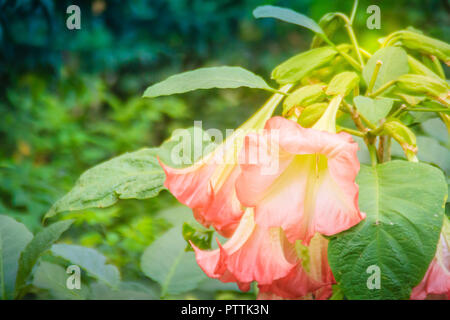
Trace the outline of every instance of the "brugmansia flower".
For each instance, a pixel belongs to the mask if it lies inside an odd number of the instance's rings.
[[[262,285],[270,285],[274,280],[283,278],[296,268],[295,247],[287,241],[281,228],[277,227],[273,228],[262,228],[255,223],[253,209],[248,208],[242,217],[238,227],[230,239],[222,246],[219,242],[219,248],[211,251],[204,251],[199,249],[192,244],[196,255],[197,262],[202,269],[209,277],[218,279],[224,282],[229,282],[233,281],[237,282],[241,289],[248,290],[250,282],[255,281]]]
[[[437,248],[436,253],[422,281],[412,290],[411,299],[420,300],[424,299],[429,295],[445,295],[447,299],[450,299],[450,224],[447,218],[445,218],[443,228]]]
[[[160,162],[166,174],[165,186],[179,201],[192,209],[196,219],[206,227],[213,226],[218,232],[227,237],[232,235],[243,213],[243,209],[236,196],[235,187],[235,181],[240,171],[238,160],[239,151],[242,146],[245,135],[250,132],[262,129],[283,97],[283,94],[274,94],[257,113],[248,120],[212,152],[191,166],[182,169],[172,168]],[[291,85],[287,85],[279,90],[285,93],[290,89]]]
[[[297,255],[301,257],[302,261],[285,277],[274,281],[271,285],[259,285],[259,290],[258,299],[296,299],[300,298],[304,299],[311,298],[322,300],[329,298],[332,293],[332,285],[335,281],[330,267],[328,263],[327,256],[328,241],[317,232],[311,240],[310,245],[306,247],[302,247],[302,250],[297,250]]]
[[[241,172],[236,181],[237,197],[245,207],[254,207],[256,224],[262,227],[281,227],[291,243],[300,240],[307,246],[316,232],[326,235],[332,235],[352,227],[364,219],[365,215],[358,210],[358,188],[355,179],[360,167],[356,154],[358,147],[349,134],[342,132],[337,134],[333,133],[335,124],[335,115],[340,102],[339,98],[332,101],[322,117],[313,128],[304,128],[295,122],[281,117],[274,117],[268,121],[263,134],[248,134],[241,157],[257,152],[256,162],[252,163],[241,160]],[[272,173],[266,169],[274,162],[278,163],[278,169]],[[273,139],[272,134],[278,138]]]
[[[327,299],[331,294],[331,285],[335,281],[327,261],[327,251],[328,241],[317,233],[308,247],[303,247],[303,253],[299,252],[301,245],[296,247],[287,240],[281,228],[263,228],[255,224],[253,209],[248,208],[242,217],[239,225],[233,235],[223,246],[218,242],[220,248],[210,251],[204,251],[191,244],[194,249],[198,264],[208,276],[226,282],[236,282],[242,291],[248,291],[251,281],[257,281],[260,290],[259,299],[274,299],[283,298],[292,299],[312,297],[311,292],[316,299]]]

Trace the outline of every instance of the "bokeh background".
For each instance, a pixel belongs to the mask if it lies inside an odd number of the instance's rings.
[[[257,5],[270,4],[289,7],[305,14],[318,21],[323,14],[333,11],[350,13],[353,1],[276,0],[136,0],[132,1],[106,0],[83,1],[17,0],[0,0],[0,214],[6,214],[25,224],[33,233],[39,231],[43,215],[57,199],[68,191],[83,171],[114,156],[144,147],[159,145],[176,128],[192,126],[194,120],[203,120],[203,128],[236,128],[267,99],[267,93],[245,89],[200,91],[181,95],[151,99],[140,98],[146,87],[173,74],[203,66],[232,65],[242,66],[270,80],[270,71],[283,60],[309,47],[312,34],[307,30],[270,19],[254,20],[251,12]],[[144,201],[123,201],[113,207],[66,214],[64,218],[76,217],[76,224],[64,237],[64,242],[96,248],[121,270],[122,278],[143,283],[148,287],[158,287],[139,270],[139,259],[144,249],[168,229],[172,223],[160,213],[171,208],[177,203],[169,193],[163,192],[159,197]],[[373,52],[377,46],[376,39],[398,29],[412,26],[446,42],[450,40],[450,1],[442,0],[361,1],[355,23],[355,29],[361,45]],[[252,294],[240,294],[228,287],[206,287],[184,294],[178,298],[253,298]],[[66,7],[75,3],[81,7],[81,30],[67,30],[66,25]],[[371,3],[381,7],[381,30],[366,29],[367,8]],[[44,297],[38,290],[29,297]],[[335,37],[345,39],[345,33]]]

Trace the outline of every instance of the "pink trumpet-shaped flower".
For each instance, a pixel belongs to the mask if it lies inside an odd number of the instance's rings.
[[[248,289],[251,282],[256,281],[261,285],[270,285],[275,280],[283,278],[296,268],[297,264],[294,245],[290,244],[285,237],[281,228],[262,228],[255,224],[253,209],[248,208],[242,217],[239,225],[233,235],[223,246],[219,242],[219,248],[211,251],[204,251],[199,249],[192,244],[196,255],[197,262],[202,269],[209,277],[218,279],[224,282],[237,282],[241,289]]]
[[[196,219],[206,227],[212,226],[225,237],[230,237],[237,226],[244,210],[236,196],[235,187],[235,181],[240,171],[238,163],[238,154],[246,134],[250,132],[262,129],[283,97],[283,94],[275,94],[267,102],[255,115],[246,122],[212,152],[191,166],[182,169],[172,168],[159,161],[166,174],[165,186],[179,201],[192,209]],[[279,90],[287,93],[291,85],[287,85]]]
[[[342,132],[338,134],[322,131],[328,123],[322,117],[314,128],[304,128],[295,122],[281,117],[274,117],[267,121],[263,134],[249,134],[246,139],[241,158],[257,153],[252,162],[241,159],[241,172],[236,181],[237,196],[243,206],[255,208],[255,223],[262,227],[281,227],[291,243],[300,240],[307,246],[316,232],[326,235],[332,235],[352,227],[364,219],[365,215],[358,210],[358,185],[354,182],[360,167],[356,154],[358,147],[349,134]],[[277,163],[276,171],[267,169],[273,167],[273,163]],[[334,118],[331,114],[332,126],[334,126]],[[335,111],[340,101],[336,101]]]
[[[259,285],[259,290],[258,299],[266,300],[277,299],[304,299],[313,298],[319,300],[327,299],[332,293],[332,285],[335,281],[330,267],[328,263],[327,256],[328,240],[316,233],[312,239],[309,246],[305,248],[306,254],[300,254],[305,262],[299,263],[286,277],[276,280],[270,285]]]
[[[445,217],[443,228],[437,248],[435,256],[430,264],[424,277],[420,283],[412,290],[411,299],[418,300],[422,300],[426,298],[430,295],[436,295],[443,296],[450,300],[450,247],[449,249],[450,241],[450,224]]]

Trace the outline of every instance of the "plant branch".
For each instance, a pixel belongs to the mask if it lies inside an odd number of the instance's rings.
[[[344,14],[340,13],[336,13],[336,16],[340,17],[344,22],[345,24],[345,28],[351,41],[354,48],[356,54],[358,58],[361,70],[363,69],[364,63],[359,47],[356,36],[352,27],[352,21]]]
[[[384,161],[384,155],[385,149],[384,149],[387,138],[387,136],[385,135],[379,137],[378,152],[378,159],[379,163],[385,162]]]
[[[376,129],[376,126],[369,120],[363,115],[356,110],[353,106],[349,104],[344,100],[343,101],[344,105],[345,105],[352,115],[352,119],[354,120],[355,124],[361,131],[366,132],[367,132],[367,129],[362,125],[361,120],[365,122],[367,126],[371,129]],[[362,128],[364,128],[365,129],[361,130],[358,124],[359,122]]]
[[[367,51],[364,49],[360,47],[359,49],[362,54],[367,58],[369,58],[373,55],[371,54]]]
[[[364,67],[364,63],[359,47],[356,36],[352,27],[351,24],[346,24],[346,26],[345,27],[353,45],[357,56],[360,63],[362,69]]]
[[[340,131],[346,132],[353,135],[363,138],[365,137],[365,134],[359,131],[352,129],[344,127],[338,126],[338,132],[342,132]]]
[[[369,143],[367,144],[371,160],[371,162],[372,166],[376,166],[378,162],[377,159],[377,151],[374,144],[373,143]]]
[[[362,66],[358,64],[358,62],[349,55],[341,50],[324,34],[318,34],[326,43],[332,47],[352,66],[358,71],[362,71]]]
[[[390,117],[394,118],[399,116],[407,107],[405,104],[402,104]]]
[[[428,108],[406,108],[405,111],[409,111],[424,112],[450,112],[450,109],[448,108],[436,108],[432,109]]]

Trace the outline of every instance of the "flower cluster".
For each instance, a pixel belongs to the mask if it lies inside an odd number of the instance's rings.
[[[329,297],[334,279],[327,260],[328,240],[321,235],[334,235],[359,223],[366,216],[358,209],[358,188],[355,179],[360,167],[356,154],[358,146],[347,133],[335,133],[335,116],[340,101],[332,101],[328,109],[313,128],[304,128],[295,122],[281,117],[270,117],[283,95],[275,94],[260,110],[220,146],[192,166],[180,169],[161,164],[166,174],[165,185],[178,200],[192,209],[196,219],[205,226],[212,226],[222,235],[230,239],[224,244],[218,243],[218,249],[209,251],[201,250],[191,243],[195,251],[198,264],[208,276],[226,282],[236,282],[242,291],[249,290],[251,282],[257,281],[260,299],[325,299]],[[230,154],[236,161],[225,161]],[[228,152],[230,148],[238,152]]]

